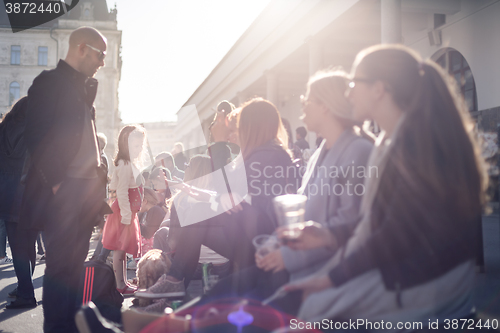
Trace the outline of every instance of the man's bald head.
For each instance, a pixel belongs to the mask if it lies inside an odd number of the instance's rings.
[[[106,43],[106,38],[97,30],[91,27],[82,27],[73,31],[70,36],[69,41],[70,48],[76,47],[81,44],[94,44]]]
[[[104,59],[106,55],[107,44],[106,39],[99,31],[91,27],[81,27],[72,32],[69,39],[69,49],[65,61],[75,69],[89,77],[93,77],[100,67],[104,66]]]

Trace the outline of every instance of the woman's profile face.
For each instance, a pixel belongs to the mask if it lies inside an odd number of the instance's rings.
[[[314,96],[310,91],[305,96],[301,96],[302,110],[303,114],[300,119],[306,124],[308,130],[318,133],[324,116],[324,112],[322,103],[316,98]]]
[[[354,69],[354,75],[349,83],[349,87],[346,91],[346,96],[351,104],[352,106],[352,113],[354,120],[360,121],[367,120],[371,120],[374,109],[374,102],[371,98],[371,89],[373,85],[373,81],[366,75],[362,69],[358,67]]]
[[[133,161],[138,158],[142,151],[143,145],[143,136],[135,135],[130,135],[129,138],[129,152],[130,160]]]

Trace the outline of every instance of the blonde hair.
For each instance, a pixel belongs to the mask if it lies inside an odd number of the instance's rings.
[[[254,98],[242,105],[238,123],[239,138],[243,157],[248,157],[255,149],[272,140],[274,140],[286,150],[288,146],[288,136],[286,130],[283,126],[279,112],[275,106],[271,102],[261,98]]]
[[[334,69],[319,71],[310,78],[307,85],[307,91],[306,95],[308,99],[312,97],[326,107],[335,117],[341,125],[345,128],[356,125],[360,125],[360,123],[352,119],[352,111],[350,103],[345,96],[345,92],[347,87],[347,73],[339,68],[334,68]]]

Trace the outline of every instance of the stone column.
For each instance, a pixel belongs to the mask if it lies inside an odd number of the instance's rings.
[[[278,106],[278,80],[277,73],[273,70],[268,70],[264,72],[264,73],[266,77],[266,89],[267,87],[266,95],[266,99],[273,103],[274,105]]]
[[[401,13],[401,0],[381,0],[381,43],[402,43]]]

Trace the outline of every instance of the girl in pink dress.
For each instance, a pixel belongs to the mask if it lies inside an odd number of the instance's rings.
[[[116,190],[116,199],[112,206],[113,214],[108,216],[104,228],[102,241],[104,247],[113,251],[113,267],[118,291],[125,295],[132,295],[135,291],[134,287],[127,284],[125,254],[130,252],[135,258],[139,256],[141,245],[141,235],[137,213],[141,207],[143,192],[142,184],[143,180],[140,174],[140,168],[146,140],[146,134],[143,127],[136,125],[126,125],[120,132],[118,140],[118,152],[114,160],[115,168],[110,185],[110,190]]]

